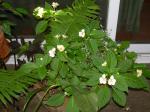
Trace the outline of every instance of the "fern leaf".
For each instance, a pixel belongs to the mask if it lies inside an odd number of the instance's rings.
[[[29,85],[30,85],[36,82],[37,81],[35,77],[34,76],[34,75],[23,73],[22,74],[19,70],[17,71],[8,71],[0,70],[0,101],[5,105],[7,105],[8,102],[12,103],[12,97],[17,98],[18,98],[18,96],[21,92],[25,92],[25,91]]]

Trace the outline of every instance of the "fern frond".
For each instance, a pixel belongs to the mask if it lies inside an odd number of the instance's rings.
[[[18,71],[20,70],[16,71],[8,71],[0,70],[0,100],[3,104],[7,105],[8,102],[12,103],[12,97],[17,98],[18,98],[18,96],[20,93],[25,91],[29,85],[33,84],[34,83],[37,81],[35,77],[34,79],[34,76],[30,74],[26,74],[22,72]]]
[[[51,23],[52,36],[53,34],[54,36],[59,34],[60,35],[67,35],[73,37],[77,35],[79,35],[75,33],[79,32],[79,31],[87,26],[91,20],[95,20],[98,16],[97,16],[99,12],[99,7],[95,4],[94,0],[77,0],[73,3],[72,7],[65,9],[63,13],[66,13],[64,14],[59,14],[59,12],[58,11],[58,16],[56,16],[56,20],[55,18]]]

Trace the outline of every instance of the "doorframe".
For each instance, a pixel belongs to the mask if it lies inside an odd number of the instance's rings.
[[[109,0],[108,8],[107,19],[107,25],[106,29],[110,38],[115,41],[116,39],[117,26],[118,20],[119,10],[120,4],[120,0]],[[128,49],[129,51],[133,51],[137,53],[138,53],[138,57],[136,61],[138,63],[150,63],[150,44],[131,44],[129,48]]]

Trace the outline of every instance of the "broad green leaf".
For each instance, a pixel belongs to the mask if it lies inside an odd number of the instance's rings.
[[[89,46],[93,54],[94,53],[95,54],[98,50],[98,45],[97,40],[93,39],[90,39],[89,42]]]
[[[52,58],[48,55],[47,54],[45,55],[39,54],[37,55],[36,56],[36,65],[40,67],[43,66],[45,66],[51,62]]]
[[[97,96],[91,93],[89,94],[83,94],[75,92],[77,93],[74,95],[74,99],[78,107],[81,112],[97,112],[98,108],[97,103]]]
[[[48,26],[48,21],[44,20],[41,20],[41,22],[40,20],[36,26],[36,34],[39,34],[44,32]]]
[[[38,74],[37,78],[38,76],[40,80],[42,80],[46,77],[47,73],[47,69],[45,67],[41,67],[37,69],[37,74],[38,72],[37,76]]]
[[[76,104],[74,100],[74,99],[73,95],[69,100],[66,108],[66,112],[79,112],[79,109]]]
[[[65,97],[64,94],[59,93],[57,94],[56,94],[50,97],[47,102],[46,104],[49,106],[59,106],[63,104],[64,102]]]
[[[73,73],[79,76],[82,75],[82,71],[81,67],[80,67],[77,65],[70,63],[68,63],[69,68],[73,71]]]
[[[127,59],[125,60],[120,60],[118,63],[118,65],[119,71],[124,73],[128,71],[131,67],[133,63],[132,60]]]
[[[54,80],[57,76],[57,72],[53,71],[49,71],[48,73],[48,77],[52,80]]]
[[[143,76],[145,76],[145,77],[150,79],[150,70],[148,69],[143,69]]]
[[[91,76],[90,79],[85,83],[89,86],[95,86],[99,84],[99,79],[100,75],[99,74],[97,75],[98,74],[93,74],[92,78]]]
[[[98,105],[100,109],[107,105],[109,102],[111,97],[111,93],[110,89],[106,86],[102,86],[101,88],[100,86],[100,90],[99,88],[97,95],[98,93]]]
[[[145,86],[141,80],[140,81],[140,77],[139,79],[136,75],[129,74],[127,74],[124,76],[126,81],[128,85],[128,87],[132,88],[139,89],[145,88]]]
[[[106,58],[107,64],[110,69],[113,68],[115,68],[117,64],[117,58],[114,52],[109,50],[109,51],[106,52]]]
[[[143,76],[142,76],[138,78],[142,81],[140,82],[143,82],[144,88],[144,90],[149,91],[150,91],[150,85],[147,79]]]
[[[80,81],[78,77],[74,76],[71,80],[71,84],[75,86],[78,86],[80,83]]]
[[[116,77],[116,84],[113,86],[121,91],[122,91],[128,92],[128,85],[124,77],[122,76],[116,75],[115,79]]]
[[[68,68],[67,64],[62,64],[62,66],[59,72],[61,77],[64,78],[67,76],[68,72]]]
[[[92,56],[92,61],[95,67],[102,72],[106,71],[105,70],[101,65],[105,60],[102,58],[95,55]]]
[[[98,30],[93,30],[90,35],[91,37],[99,39],[105,37],[106,35],[106,33],[102,31]]]
[[[28,63],[27,63],[22,66],[21,67],[19,70],[20,72],[29,73],[33,70],[37,68],[37,67],[34,63],[30,62]]]
[[[60,64],[61,64],[60,60],[58,58],[54,58],[52,61],[51,65],[51,69],[56,72],[58,72],[61,66]]]
[[[120,91],[117,89],[113,88],[113,92],[112,95],[113,99],[117,104],[121,106],[125,106],[126,104],[126,94],[124,92]]]

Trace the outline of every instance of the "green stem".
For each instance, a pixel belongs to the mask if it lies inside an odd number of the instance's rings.
[[[57,87],[57,85],[52,85],[54,86],[50,86],[46,91],[40,101],[37,105],[34,111],[32,112],[38,112],[39,109],[41,105],[43,100],[48,93],[49,91],[50,90],[55,87]]]

